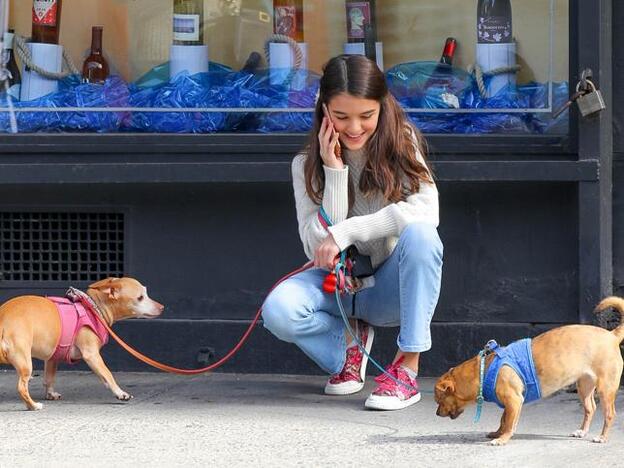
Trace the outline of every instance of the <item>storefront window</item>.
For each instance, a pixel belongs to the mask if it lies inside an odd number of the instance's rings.
[[[562,135],[568,133],[568,111],[553,119],[553,113],[569,96],[568,75],[568,0],[191,0],[11,0],[9,28],[16,33],[5,35],[5,63],[12,75],[9,91],[0,93],[0,131],[26,133],[83,132],[116,133],[212,133],[220,132],[293,133],[309,131],[322,66],[329,57],[343,53],[363,53],[376,61],[386,74],[392,92],[404,107],[413,122],[425,133],[476,134],[539,134]]]

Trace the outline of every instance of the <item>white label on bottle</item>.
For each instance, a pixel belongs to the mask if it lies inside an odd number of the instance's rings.
[[[174,14],[173,19],[173,28],[174,40],[179,41],[186,41],[190,42],[195,41],[199,41],[200,35],[200,15],[186,14]]]
[[[508,17],[492,16],[487,18],[483,17],[479,18],[477,27],[478,43],[507,43],[512,42],[512,27],[511,22]]]
[[[5,32],[3,38],[3,48],[12,50],[13,48],[14,33]]]
[[[56,18],[57,6],[58,0],[33,0],[33,24],[39,24],[49,26],[56,26]]]

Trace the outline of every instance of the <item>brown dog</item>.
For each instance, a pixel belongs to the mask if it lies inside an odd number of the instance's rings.
[[[59,313],[54,303],[45,297],[33,296],[21,296],[9,300],[0,307],[0,364],[10,364],[16,369],[18,376],[18,392],[29,410],[40,410],[44,405],[34,402],[29,393],[28,386],[32,371],[32,357],[45,360],[44,383],[47,400],[58,400],[62,396],[53,389],[58,361],[49,360],[54,355],[61,336],[61,321]],[[117,321],[129,318],[153,318],[159,316],[164,309],[163,305],[150,299],[144,286],[133,278],[108,278],[88,286],[87,294],[93,301],[109,325]],[[72,344],[68,347],[67,356],[73,361],[83,359],[104,384],[120,400],[128,400],[133,397],[118,386],[102,358],[99,351],[103,344],[96,333],[89,327],[83,326],[77,330]]]
[[[581,439],[587,434],[596,408],[594,389],[598,392],[604,416],[603,432],[592,440],[601,444],[607,441],[609,430],[615,418],[615,401],[623,369],[623,361],[619,345],[624,339],[624,299],[617,297],[607,297],[596,308],[596,312],[612,307],[618,310],[623,318],[622,324],[612,331],[589,325],[572,325],[555,328],[532,339],[532,354],[540,384],[542,397],[546,397],[575,382],[584,408],[584,418],[580,429],[570,435]],[[457,418],[467,406],[475,402],[478,395],[480,376],[480,358],[477,356],[446,372],[437,382],[435,388],[435,400],[438,405],[437,416]],[[500,427],[494,432],[488,434],[492,445],[503,445],[509,441],[515,431],[523,403],[524,384],[518,374],[510,367],[505,365],[500,370],[495,387],[496,396],[504,407]],[[486,369],[494,358],[493,354],[486,357]]]

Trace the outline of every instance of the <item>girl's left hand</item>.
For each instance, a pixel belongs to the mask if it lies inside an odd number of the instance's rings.
[[[340,253],[340,248],[336,243],[332,235],[328,234],[321,244],[317,248],[315,252],[314,265],[315,267],[324,268],[330,271],[333,271],[337,258]]]

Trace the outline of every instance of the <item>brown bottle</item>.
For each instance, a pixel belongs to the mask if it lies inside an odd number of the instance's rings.
[[[103,26],[94,26],[92,29],[92,41],[90,55],[85,60],[83,65],[82,76],[84,82],[100,84],[104,83],[109,74],[109,66],[102,53],[102,46]]]
[[[289,36],[297,42],[303,42],[304,38],[303,33],[303,0],[273,0],[274,20],[274,33],[277,34]]]
[[[62,0],[33,0],[32,21],[32,42],[39,43],[58,44],[59,40]]]
[[[9,86],[21,83],[21,77],[19,68],[16,62],[14,50],[13,51],[14,29],[9,29],[4,35],[4,54],[3,59],[7,60],[6,65],[7,70],[10,74],[9,82]]]

